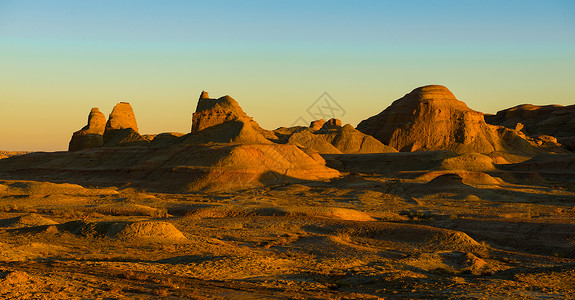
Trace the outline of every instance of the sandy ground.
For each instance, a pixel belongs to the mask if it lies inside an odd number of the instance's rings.
[[[344,178],[329,182],[311,182],[215,193],[176,194],[152,193],[128,187],[92,187],[41,181],[0,180],[0,298],[62,299],[145,299],[162,297],[168,299],[348,299],[411,298],[544,299],[575,298],[575,191],[570,184],[523,185],[498,182],[475,184],[456,184],[411,178],[392,178],[371,174],[347,174]]]

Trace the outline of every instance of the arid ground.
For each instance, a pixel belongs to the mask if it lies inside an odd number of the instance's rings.
[[[69,151],[50,153],[1,153],[0,166],[0,298],[65,299],[184,298],[201,299],[566,299],[575,298],[575,155],[568,149],[569,135],[563,144],[551,136],[533,135],[519,125],[500,126],[485,123],[483,115],[459,103],[445,87],[431,86],[414,90],[381,113],[361,123],[356,129],[337,120],[312,122],[309,128],[281,128],[271,132],[262,129],[242,111],[232,97],[213,99],[202,92],[190,134],[139,135],[130,104],[119,104],[107,122],[100,110],[92,109],[88,125],[73,135]],[[539,121],[532,119],[524,123],[535,128]]]

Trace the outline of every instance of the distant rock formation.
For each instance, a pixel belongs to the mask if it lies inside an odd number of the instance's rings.
[[[532,138],[549,139],[547,136],[551,136],[555,138],[562,144],[566,146],[570,151],[575,151],[575,105],[566,106],[554,105],[539,106],[528,104],[524,104],[500,111],[495,115],[485,115],[486,122],[490,124],[504,126],[508,128],[520,130]]]
[[[103,136],[104,146],[132,145],[145,143],[149,142],[146,138],[139,134],[135,115],[130,104],[126,102],[119,102],[113,109],[105,126],[105,130]]]
[[[320,130],[324,131],[339,130],[342,126],[342,121],[338,119],[333,118],[331,119],[330,119],[326,122],[323,125]]]
[[[106,119],[103,113],[100,112],[98,108],[92,108],[88,117],[88,123],[81,130],[74,132],[72,137],[69,143],[69,151],[75,151],[97,147],[98,147],[104,144],[103,136],[105,129],[106,123]]]
[[[319,119],[321,120],[316,120],[311,122],[309,127],[314,131],[320,130],[326,122],[324,119]]]
[[[397,152],[397,150],[390,146],[387,146],[371,136],[362,133],[354,128],[348,123],[335,132],[326,134],[322,134],[327,140],[330,143],[343,153],[350,154],[373,153],[380,153]]]
[[[315,134],[308,130],[303,131],[294,133],[289,137],[288,144],[296,145],[304,148],[308,148],[316,151],[320,154],[342,154],[342,151],[339,150],[326,139],[321,135]]]
[[[342,122],[337,119],[331,119],[326,122],[322,120],[312,122],[309,128],[300,127],[286,128],[281,128],[275,131],[277,136],[282,136],[285,140],[287,137],[287,143],[296,145],[314,150],[321,154],[343,154],[376,153],[398,152],[392,147],[385,145],[376,139],[360,132],[348,124],[342,127]],[[319,124],[323,124],[320,130],[314,130]]]
[[[487,124],[482,113],[472,110],[463,102],[458,100],[446,87],[438,85],[431,85],[417,88],[403,97],[395,101],[387,108],[379,114],[362,121],[357,127],[359,131],[372,136],[384,143],[389,145],[401,151],[419,151],[448,150],[460,153],[484,153],[503,152],[531,156],[546,150],[533,141],[529,141],[525,136],[515,130]],[[551,145],[554,150],[557,145]]]
[[[216,99],[209,98],[208,93],[203,91],[200,96],[195,113],[193,113],[191,135],[186,141],[193,143],[206,143],[210,142],[225,143],[271,143],[268,139],[278,139],[273,132],[262,129],[259,124],[246,114],[236,101],[231,96],[226,96]]]

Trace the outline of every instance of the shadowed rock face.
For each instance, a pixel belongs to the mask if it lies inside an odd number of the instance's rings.
[[[88,117],[88,124],[78,131],[74,133],[69,144],[69,151],[75,151],[97,147],[103,145],[103,136],[105,129],[106,124],[106,120],[104,114],[100,112],[98,108],[92,108],[90,113]]]
[[[431,85],[418,88],[401,98],[393,102],[391,106],[380,113],[363,121],[357,126],[358,130],[375,138],[401,151],[417,151],[448,150],[460,153],[474,152],[481,153],[490,153],[498,151],[531,155],[542,151],[526,139],[517,131],[497,126],[493,126],[486,123],[482,113],[472,110],[463,102],[458,100],[446,87],[438,85]]]

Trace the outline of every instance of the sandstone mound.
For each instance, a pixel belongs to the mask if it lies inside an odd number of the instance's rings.
[[[90,185],[116,185],[129,184],[133,186],[160,191],[179,192],[188,192],[200,189],[215,190],[234,190],[272,184],[311,180],[328,180],[341,174],[337,171],[327,167],[319,160],[314,159],[296,146],[277,144],[216,144],[206,145],[178,143],[167,147],[106,147],[96,148],[89,151],[44,153],[36,153],[0,160],[0,168],[5,172],[16,175],[21,178],[55,178],[75,183]]]
[[[152,175],[166,179],[170,177],[170,183],[176,185],[181,184],[180,188],[190,191],[195,190],[209,190],[213,191],[242,189],[256,186],[282,184],[289,182],[295,182],[303,180],[326,180],[339,176],[340,172],[326,167],[295,146],[291,145],[265,144],[253,144],[227,145],[196,148],[195,152],[184,152],[176,159],[165,164],[160,172]]]
[[[106,120],[104,114],[100,112],[98,108],[92,108],[88,117],[88,124],[78,131],[74,132],[74,133],[69,143],[69,151],[75,151],[97,147],[98,147],[104,144],[103,136],[105,129],[106,124]]]
[[[330,143],[343,153],[347,154],[366,153],[379,153],[398,152],[394,148],[386,145],[377,140],[371,136],[362,133],[351,126],[351,125],[347,124],[345,126],[338,128],[337,132],[324,134],[323,135]]]
[[[415,181],[424,182],[428,182],[422,187],[422,189],[458,187],[468,186],[469,184],[474,185],[499,185],[503,183],[502,179],[495,178],[486,173],[480,172],[458,171],[430,171],[416,178]]]
[[[341,154],[342,152],[335,147],[322,136],[320,135],[314,134],[308,130],[303,131],[294,133],[289,138],[288,143],[306,148],[309,148],[314,150],[321,154]]]
[[[139,240],[157,242],[174,242],[186,240],[186,237],[176,228],[171,223],[162,221],[148,221],[126,222],[95,222],[74,221],[58,225],[59,229],[83,236],[106,236],[112,238],[128,241],[135,240]]]
[[[407,243],[413,246],[424,249],[433,251],[448,250],[452,251],[454,250],[474,253],[480,255],[485,254],[488,250],[465,233],[460,231],[437,228],[423,225],[417,225],[386,222],[365,222],[365,223],[345,224],[341,224],[341,227],[332,229],[333,231],[347,234],[352,237],[367,238],[397,242]]]
[[[8,219],[0,220],[0,226],[3,227],[19,228],[40,226],[47,225],[54,225],[58,223],[48,218],[43,217],[35,213],[32,213],[24,215]]]
[[[107,195],[116,195],[118,192],[112,189],[88,189],[76,184],[62,183],[61,184],[48,182],[30,181],[10,181],[8,182],[2,182],[8,187],[7,189],[10,194],[17,195],[44,196],[57,194],[64,195],[86,196]]]
[[[126,102],[119,102],[113,109],[106,124],[103,136],[104,145],[107,146],[129,145],[146,144],[150,141],[139,134],[135,115],[130,104]]]
[[[528,104],[524,104],[500,111],[495,115],[486,115],[485,120],[490,124],[499,125],[514,129],[516,128],[522,131],[527,135],[535,138],[541,136],[552,136],[571,150],[575,150],[575,105],[566,106],[554,105],[539,106]]]
[[[482,154],[476,153],[465,153],[458,156],[444,159],[441,164],[436,168],[442,170],[459,170],[476,171],[483,172],[488,171],[492,171],[496,169],[493,159],[490,157]]]
[[[332,207],[319,207],[303,206],[291,207],[273,206],[269,207],[265,206],[245,207],[218,206],[214,207],[202,208],[186,215],[197,218],[225,218],[236,217],[259,216],[295,216],[333,219],[337,220],[360,221],[374,221],[374,219],[366,213],[352,209]]]
[[[492,268],[486,261],[469,252],[453,251],[440,251],[436,252],[428,252],[420,254],[417,258],[412,259],[407,262],[409,265],[429,271],[441,272],[454,274],[461,273],[465,274],[466,273],[475,275],[479,275],[490,272]]]
[[[391,147],[385,145],[374,138],[358,131],[348,124],[342,127],[340,120],[335,119],[331,119],[327,122],[320,120],[312,122],[309,128],[302,127],[280,128],[274,131],[279,138],[279,141],[311,149],[321,154],[348,154],[371,153],[377,153],[398,152]],[[317,129],[320,123],[322,127]]]
[[[240,128],[245,128],[249,131],[254,131],[265,138],[270,139],[275,139],[276,137],[273,132],[262,129],[259,124],[246,114],[239,105],[236,100],[229,96],[224,96],[217,99],[213,99],[209,98],[208,93],[204,91],[199,98],[196,110],[192,117],[192,124],[191,133],[194,134],[211,127],[221,125],[226,123],[233,122],[237,125],[231,125],[235,128],[231,130],[237,130],[238,124],[242,124]],[[257,139],[260,140],[259,136]]]
[[[432,85],[418,88],[398,100],[379,114],[363,121],[357,126],[358,130],[375,138],[401,151],[415,151],[448,150],[460,153],[467,153],[472,152],[481,153],[506,152],[523,154],[531,156],[544,151],[528,141],[516,131],[507,128],[486,124],[482,113],[469,109],[465,103],[456,99],[454,95],[444,86]]]
[[[106,233],[108,236],[124,240],[141,239],[156,241],[164,241],[166,240],[179,241],[187,239],[173,224],[167,222],[157,221],[143,221],[141,222],[120,222],[111,224]]]

